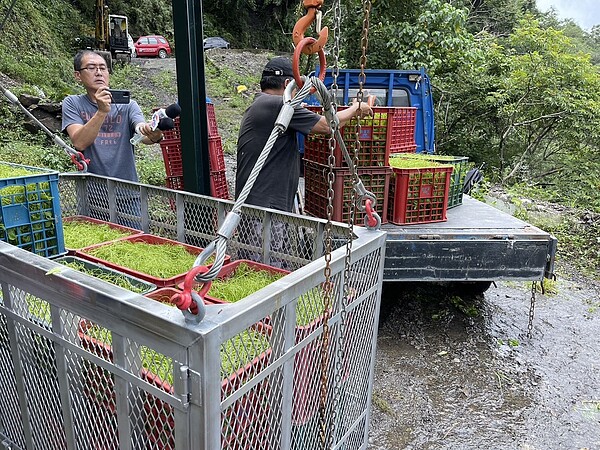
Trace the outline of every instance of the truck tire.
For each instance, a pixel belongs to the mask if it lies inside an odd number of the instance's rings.
[[[160,49],[158,53],[158,57],[161,59],[165,59],[167,57],[167,53],[166,50],[162,49]]]

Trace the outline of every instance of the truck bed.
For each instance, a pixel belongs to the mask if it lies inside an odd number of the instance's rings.
[[[447,211],[447,222],[407,225],[383,224],[382,229],[387,233],[384,281],[483,281],[506,280],[538,280],[552,276],[557,240],[551,235],[494,207],[465,195],[461,205]]]

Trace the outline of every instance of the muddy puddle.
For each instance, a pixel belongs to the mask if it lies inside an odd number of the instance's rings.
[[[575,449],[600,450],[600,288],[589,281],[561,281],[557,285],[558,295],[537,295],[532,339],[527,339],[528,317],[531,293],[524,283],[503,283],[493,286],[483,295],[459,298],[447,289],[431,288],[423,290],[415,285],[403,290],[393,285],[385,287],[379,332],[369,450],[394,449],[452,449],[534,450]]]

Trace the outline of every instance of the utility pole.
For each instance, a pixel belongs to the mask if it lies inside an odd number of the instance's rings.
[[[181,110],[180,121],[184,187],[186,191],[207,195],[210,195],[210,174],[208,144],[208,130],[206,104],[205,71],[204,60],[202,14],[202,2],[190,0],[173,1],[173,16],[176,46],[176,60],[178,99]]]

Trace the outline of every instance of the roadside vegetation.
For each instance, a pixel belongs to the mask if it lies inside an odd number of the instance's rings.
[[[556,235],[559,241],[558,259],[572,262],[580,272],[600,278],[600,151],[597,138],[600,132],[600,25],[587,32],[570,20],[560,21],[554,13],[541,13],[532,0],[495,0],[488,2],[429,0],[398,0],[372,3],[367,54],[367,68],[389,68],[408,69],[425,67],[432,79],[436,104],[436,140],[438,153],[469,156],[474,166],[486,162],[485,174],[488,185],[503,186],[517,207],[517,215]],[[60,101],[68,93],[80,92],[72,77],[72,54],[93,33],[95,1],[85,0],[70,2],[47,0],[18,2],[5,21],[10,2],[0,0],[0,25],[0,83],[16,94],[32,94],[46,101]],[[205,36],[223,36],[236,48],[267,48],[274,52],[292,52],[291,29],[303,12],[300,1],[272,0],[241,5],[237,0],[203,1]],[[0,160],[72,171],[71,162],[41,133],[33,135],[22,129],[22,114],[3,100],[0,104]],[[207,59],[206,64],[207,85],[212,97],[219,100],[216,110],[226,152],[233,152],[241,114],[252,98],[237,89],[246,86],[249,94],[258,88],[257,73],[242,74]],[[113,87],[129,88],[146,115],[165,96],[176,98],[176,85],[168,73],[154,73],[149,79],[136,64],[116,68],[112,76]],[[110,7],[112,13],[129,15],[132,36],[158,32],[173,41],[174,32],[171,2],[112,1]],[[359,0],[342,1],[344,34],[340,38],[340,64],[345,67],[360,67],[363,6]],[[145,183],[162,184],[165,171],[152,148],[139,150],[138,160],[140,175]],[[333,27],[331,5],[325,2],[324,24]]]

